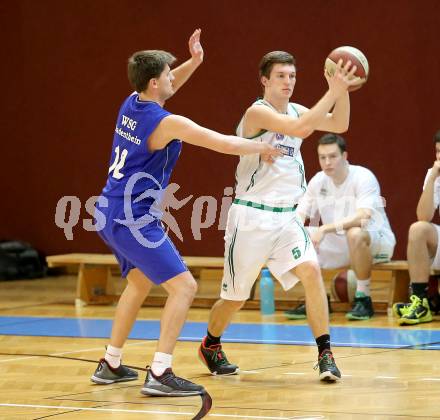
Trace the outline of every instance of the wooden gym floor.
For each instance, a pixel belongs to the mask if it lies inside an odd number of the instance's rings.
[[[334,330],[354,339],[352,344],[333,348],[344,378],[337,384],[320,383],[313,368],[317,356],[315,347],[310,345],[257,344],[233,339],[224,346],[230,360],[240,365],[242,374],[230,377],[212,377],[197,359],[197,341],[178,341],[173,364],[176,373],[204,385],[212,397],[213,405],[206,418],[231,419],[427,419],[440,418],[440,354],[430,348],[439,348],[440,318],[418,327],[399,328],[393,318],[378,314],[370,322],[346,323],[343,312],[331,315],[331,323]],[[45,418],[76,419],[191,419],[201,408],[201,397],[175,398],[154,398],[142,396],[139,391],[145,374],[140,370],[140,381],[106,386],[93,385],[89,380],[108,340],[104,338],[94,338],[87,334],[87,324],[99,321],[110,325],[114,310],[113,306],[97,306],[77,307],[73,305],[76,281],[74,275],[30,281],[0,282],[0,330],[6,335],[0,335],[0,419],[40,419]],[[257,311],[247,310],[239,313],[233,325],[260,329],[276,342],[277,334],[286,327],[293,340],[305,334],[305,321],[286,321],[281,311],[263,319]],[[143,369],[151,360],[155,345],[155,340],[130,339],[125,347],[124,363]],[[191,309],[187,323],[196,327],[196,335],[203,331],[208,314],[207,309]],[[360,347],[355,342],[372,332],[370,337],[377,338],[378,331],[391,337],[390,343],[373,347]],[[139,319],[157,321],[160,316],[160,308],[142,307]],[[64,319],[75,319],[84,329],[81,334],[72,333],[70,324],[62,324]],[[54,327],[48,327],[47,336],[38,332],[47,322]],[[12,334],[8,328],[12,326],[21,333]]]

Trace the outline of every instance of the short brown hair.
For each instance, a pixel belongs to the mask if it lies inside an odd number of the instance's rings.
[[[434,138],[434,143],[440,143],[440,130],[439,130],[435,133]]]
[[[271,71],[274,64],[290,64],[296,66],[296,61],[293,55],[289,53],[282,51],[272,51],[263,56],[259,66],[260,77],[264,76],[269,79]]]
[[[129,58],[128,63],[128,70],[127,68],[129,82],[135,90],[139,93],[146,89],[149,81],[153,78],[159,77],[167,64],[170,65],[175,62],[176,58],[171,54],[165,51],[157,50],[145,50],[136,52]]]
[[[345,139],[341,136],[337,134],[333,133],[327,133],[318,140],[318,145],[337,144],[341,152],[341,154],[346,151],[346,143]]]

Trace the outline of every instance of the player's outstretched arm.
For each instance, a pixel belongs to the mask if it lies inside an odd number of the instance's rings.
[[[348,92],[348,88],[359,82],[359,77],[354,77],[357,67],[352,65],[351,61],[347,61],[343,67],[342,60],[339,60],[335,74],[331,76],[325,72],[324,74],[329,86],[329,92],[333,93],[334,101],[332,105],[324,112],[317,113],[316,110],[322,100],[310,110],[300,115],[315,129],[325,131],[340,132],[344,132],[348,129],[350,113],[350,105]],[[328,112],[334,105],[334,109],[332,113]]]
[[[350,117],[350,100],[348,92],[344,93],[346,94],[340,96],[336,101],[332,112],[327,114],[322,123],[318,125],[317,130],[322,131],[337,133],[343,133],[347,131],[349,127]]]
[[[236,155],[244,155],[257,153],[261,154],[264,160],[269,162],[282,155],[281,151],[269,144],[245,139],[234,136],[224,135],[215,131],[200,126],[189,119],[178,115],[171,115],[164,118],[149,139],[149,150],[158,150],[164,148],[168,143],[174,139],[179,139],[185,142],[198,146],[210,149],[220,153]]]
[[[431,169],[430,174],[427,180],[417,206],[417,217],[418,221],[425,221],[430,222],[433,218],[435,210],[434,199],[434,187],[435,181],[440,174],[440,162],[436,161]]]
[[[350,100],[348,92],[347,93],[338,98],[335,102],[335,104],[332,112],[327,113],[323,120],[316,128],[316,130],[327,132],[338,133],[343,133],[347,131],[349,127],[350,117]],[[296,107],[300,115],[302,115],[310,110],[306,107],[296,103]]]
[[[174,91],[176,92],[189,78],[192,74],[203,61],[204,56],[204,52],[200,41],[201,29],[196,29],[189,39],[188,43],[189,51],[191,55],[191,58],[179,66],[172,70],[172,73],[175,78],[173,82]]]
[[[356,70],[356,66],[351,67],[351,62],[349,61],[342,67],[342,60],[340,60],[333,76],[326,75],[329,86],[329,90],[325,94],[310,110],[305,109],[301,114],[299,119],[295,119],[287,115],[277,113],[266,107],[255,105],[249,108],[245,115],[246,126],[254,130],[268,130],[284,134],[295,137],[305,138],[311,135],[323,122],[327,117],[330,110],[341,97],[347,95],[347,91],[350,86],[358,82],[358,78],[353,78],[353,75]]]
[[[348,91],[346,91],[338,97],[336,101],[332,112],[327,114],[321,123],[317,126],[317,130],[338,133],[342,133],[348,130],[350,118],[350,100]],[[348,85],[350,86],[358,83],[360,77],[354,77],[354,72],[358,69],[354,65],[346,75],[350,78],[353,76],[353,80],[348,80]],[[324,75],[328,82],[330,88],[338,78],[331,78],[324,70]],[[352,65],[349,60],[342,69],[347,70],[347,66]],[[341,60],[337,63],[340,64]]]

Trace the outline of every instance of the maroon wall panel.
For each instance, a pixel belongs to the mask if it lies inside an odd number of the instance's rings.
[[[408,0],[354,2],[321,0],[277,2],[259,1],[173,1],[163,2],[140,0],[46,1],[18,0],[0,5],[4,42],[2,97],[2,172],[3,202],[1,206],[0,238],[22,238],[49,254],[79,251],[107,251],[96,234],[83,229],[82,220],[89,217],[83,207],[89,196],[97,195],[105,182],[116,114],[123,99],[130,91],[126,76],[126,59],[135,50],[157,48],[171,51],[182,61],[188,57],[187,39],[195,28],[201,27],[206,60],[190,81],[166,106],[172,112],[185,115],[205,126],[231,134],[243,112],[260,92],[257,76],[257,66],[262,54],[280,48],[294,53],[298,62],[298,81],[293,100],[311,107],[326,90],[326,82],[322,75],[323,62],[329,51],[340,45],[353,45],[364,51],[370,61],[371,76],[365,88],[352,94],[351,126],[347,134],[350,162],[371,168],[380,181],[390,220],[398,238],[397,258],[405,258],[407,228],[415,218],[415,208],[426,171],[434,159],[432,135],[440,126],[438,101],[440,97],[438,31],[440,20],[440,1]],[[194,239],[191,227],[192,204],[202,196],[215,196],[219,209],[225,186],[233,186],[236,159],[186,145],[172,179],[181,186],[176,195],[179,199],[194,195],[189,203],[174,213],[183,235],[183,242],[175,238],[177,247],[185,255],[223,255],[223,231],[217,228],[219,215],[211,228],[201,230],[201,240]],[[83,206],[78,225],[73,230],[73,240],[67,240],[62,229],[55,226],[55,211],[58,200],[64,196],[78,196]],[[304,142],[303,153],[309,179],[318,169],[315,146],[319,133]]]

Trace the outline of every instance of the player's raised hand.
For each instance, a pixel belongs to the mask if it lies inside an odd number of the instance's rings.
[[[202,46],[200,42],[201,29],[196,29],[189,39],[188,44],[189,45],[189,49],[192,59],[196,61],[197,63],[201,63],[203,60],[204,56],[204,52]]]
[[[330,75],[324,70],[324,75],[327,81],[329,86],[329,90],[333,92],[337,98],[349,89],[349,87],[357,85],[360,83],[360,78],[354,75],[357,69],[357,68],[354,64],[352,67],[352,63],[349,59],[343,66],[343,60],[339,58],[334,75]]]

